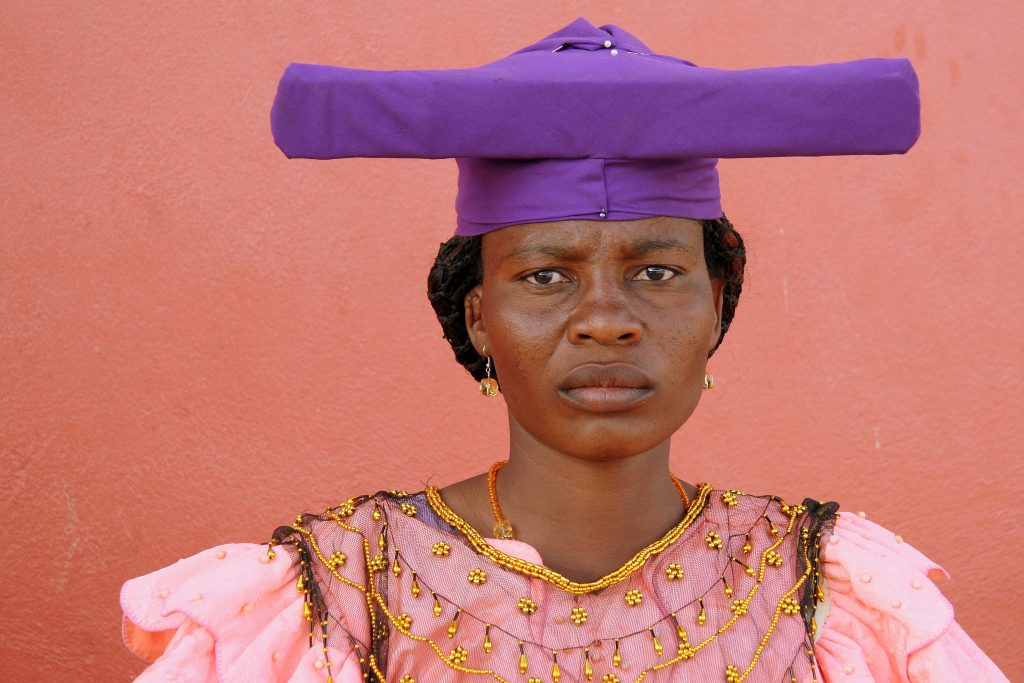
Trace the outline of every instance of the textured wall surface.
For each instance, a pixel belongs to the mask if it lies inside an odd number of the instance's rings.
[[[117,596],[121,582],[219,542],[264,539],[296,513],[380,488],[444,484],[481,471],[505,453],[507,434],[501,400],[484,400],[450,354],[425,297],[425,276],[438,244],[453,231],[454,163],[447,161],[288,161],[272,144],[268,116],[278,77],[290,60],[385,69],[471,66],[497,59],[583,15],[595,24],[616,23],[660,51],[722,68],[840,61],[871,56],[909,56],[921,76],[924,135],[908,156],[724,161],[721,166],[725,210],[749,241],[752,265],[734,327],[711,364],[719,383],[674,440],[673,463],[679,476],[760,493],[833,499],[898,532],[953,574],[945,589],[963,626],[1015,680],[1024,679],[1018,624],[1024,598],[1013,577],[1024,556],[1013,530],[1024,523],[1021,507],[1024,295],[1022,217],[1021,3],[790,2],[774,13],[749,2],[534,2],[355,3],[7,3],[0,27],[0,165],[0,443],[3,517],[11,538],[2,546],[6,618],[0,628],[5,679],[125,680],[143,668],[120,644]]]

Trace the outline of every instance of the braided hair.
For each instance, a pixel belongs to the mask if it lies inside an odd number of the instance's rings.
[[[485,362],[472,345],[465,323],[464,300],[469,291],[483,281],[482,236],[465,237],[454,236],[441,245],[428,277],[428,296],[443,330],[443,335],[452,347],[456,360],[466,368],[476,380],[485,377]],[[710,276],[723,279],[721,334],[709,356],[717,350],[731,324],[742,288],[746,255],[743,239],[724,215],[720,219],[702,220],[705,259]]]

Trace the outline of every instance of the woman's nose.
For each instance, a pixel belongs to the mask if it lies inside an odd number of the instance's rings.
[[[637,343],[643,336],[643,324],[632,309],[622,285],[618,285],[592,287],[581,297],[576,308],[570,315],[568,330],[569,339],[572,343],[583,344],[590,342],[606,345]]]

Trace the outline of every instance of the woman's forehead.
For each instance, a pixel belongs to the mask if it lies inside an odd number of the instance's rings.
[[[567,256],[572,253],[591,252],[598,250],[641,254],[660,249],[677,249],[689,252],[695,256],[702,254],[703,234],[701,221],[691,219],[657,216],[637,220],[623,221],[572,220],[542,223],[528,223],[500,229],[483,236],[484,258],[496,258],[502,261],[521,258],[539,254],[551,256]]]

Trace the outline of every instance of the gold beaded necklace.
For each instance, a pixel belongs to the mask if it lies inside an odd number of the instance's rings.
[[[495,462],[488,471],[487,483],[491,507],[495,522],[493,529],[494,537],[500,539],[514,539],[513,528],[502,512],[498,500],[496,488],[496,482],[497,472],[507,464],[508,460]],[[670,473],[670,477],[688,513],[691,502],[680,480]]]

